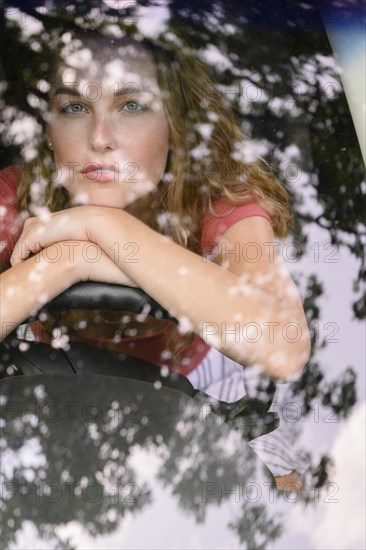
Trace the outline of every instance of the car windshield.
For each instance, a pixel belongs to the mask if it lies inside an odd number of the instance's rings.
[[[140,142],[139,170],[147,161],[160,171],[154,146],[165,141],[163,122],[164,74],[152,70],[156,58],[171,61],[171,51],[186,51],[205,65],[215,85],[206,89],[202,107],[207,110],[207,123],[191,121],[199,140],[186,133],[190,159],[188,183],[191,187],[214,172],[228,178],[226,159],[202,160],[207,152],[217,115],[208,108],[214,93],[220,92],[246,138],[234,152],[233,160],[254,166],[259,159],[284,186],[293,203],[294,221],[290,233],[276,242],[276,249],[298,288],[310,330],[311,354],[302,372],[291,380],[274,380],[253,368],[245,369],[245,396],[235,390],[243,368],[211,345],[208,357],[216,359],[216,375],[207,362],[197,372],[148,363],[148,356],[134,354],[132,338],[145,338],[138,328],[150,313],[154,335],[177,323],[184,343],[190,338],[187,318],[157,305],[155,299],[135,309],[135,293],[119,308],[113,286],[104,289],[101,298],[95,298],[92,285],[86,299],[72,294],[63,313],[42,313],[37,322],[58,321],[57,329],[44,328],[47,338],[37,345],[37,324],[22,323],[1,346],[1,539],[5,549],[155,548],[364,548],[365,480],[364,464],[365,420],[364,283],[365,205],[363,64],[365,11],[357,0],[333,2],[252,0],[185,2],[179,0],[59,2],[5,0],[2,59],[1,168],[19,169],[39,159],[45,122],[52,138],[52,116],[63,116],[62,142],[50,141],[49,149],[66,147],[84,124],[84,115],[99,98],[92,74],[94,63],[109,68],[110,62],[98,57],[92,35],[102,29],[111,42],[126,39],[122,47],[133,52],[123,66],[135,87],[135,64],[150,88],[134,95],[122,105],[124,120],[145,120],[150,132],[146,144],[131,124],[131,152]],[[71,341],[64,329],[69,314],[78,333],[86,328],[91,310],[106,331],[116,330],[113,314],[134,315],[131,325],[109,349]],[[50,116],[46,96],[53,91],[45,75],[52,72],[61,50],[66,67],[61,78],[80,78],[83,94],[67,88],[68,102]],[[37,201],[45,189],[43,175],[30,186],[31,216],[48,216],[50,211]],[[9,230],[4,186],[0,191],[0,252],[6,251]],[[107,181],[111,166],[88,167],[89,180]],[[256,243],[247,243],[245,252],[232,248],[228,254],[245,253],[249,263],[256,263]],[[187,97],[194,93],[197,75],[192,68],[188,90],[174,90]],[[135,164],[127,162],[124,182],[134,182]],[[151,57],[132,45],[137,36],[141,44],[151,44]],[[125,337],[132,355],[116,346]],[[149,205],[154,205],[154,188],[147,186]],[[173,173],[170,149],[164,157]],[[114,80],[106,80],[106,87],[116,92]],[[172,105],[164,104],[171,124]],[[138,118],[151,103],[151,114]],[[343,519],[352,520],[352,529],[344,527]],[[163,228],[167,218],[160,212],[159,222]],[[229,124],[222,124],[223,142]],[[104,106],[112,118],[112,103]],[[142,200],[135,184],[132,191]]]

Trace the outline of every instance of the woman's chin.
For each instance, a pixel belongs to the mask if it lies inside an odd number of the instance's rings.
[[[75,195],[72,199],[72,205],[75,206],[87,205],[92,206],[97,206],[110,207],[123,209],[128,205],[128,200],[124,198],[116,198],[115,194],[105,193],[107,194],[101,193],[96,194],[91,192],[90,194],[85,192]]]
[[[145,214],[149,217],[151,211],[156,207],[156,200],[159,194],[158,188],[154,187],[150,192],[141,196],[134,190],[127,190],[123,193],[116,193],[116,189],[104,189],[81,191],[73,195],[71,201],[72,206],[79,206],[84,205],[116,208],[124,210],[134,216],[139,218]]]

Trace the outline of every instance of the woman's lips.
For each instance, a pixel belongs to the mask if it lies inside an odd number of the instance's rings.
[[[100,182],[118,182],[118,172],[114,170],[106,169],[99,169],[95,170],[91,170],[87,172],[82,172],[84,177],[86,177],[88,180]]]
[[[91,181],[95,181],[104,183],[115,181],[113,182],[118,182],[118,169],[114,166],[103,166],[97,163],[89,163],[81,172],[85,178]]]

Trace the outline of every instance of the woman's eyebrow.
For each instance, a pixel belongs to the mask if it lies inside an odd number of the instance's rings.
[[[59,95],[64,94],[81,97],[83,95],[78,91],[77,87],[69,86],[60,86],[55,90],[53,95],[55,96]]]
[[[158,95],[152,90],[146,86],[134,86],[130,84],[123,87],[114,92],[114,95],[118,97],[121,96],[127,96],[136,93],[150,92],[153,95]],[[76,87],[72,86],[59,86],[55,91],[53,95],[57,96],[63,94],[81,97],[83,95]],[[114,87],[110,87],[111,91]]]
[[[115,92],[115,96],[118,96],[131,95],[135,93],[141,93],[146,92],[150,93],[154,95],[158,95],[152,90],[146,86],[134,86],[130,83]]]

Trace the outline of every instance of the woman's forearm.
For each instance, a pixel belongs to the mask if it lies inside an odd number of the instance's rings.
[[[77,241],[64,241],[52,245],[44,249],[31,258],[14,266],[0,275],[0,296],[1,300],[0,319],[1,328],[0,341],[23,321],[56,296],[77,282],[89,280],[135,287],[138,285],[130,280],[109,257],[100,249],[95,244]]]
[[[31,258],[9,269],[0,275],[0,342],[20,324],[39,309],[46,303],[75,283],[75,274],[66,260],[70,250],[62,243],[50,246]]]

